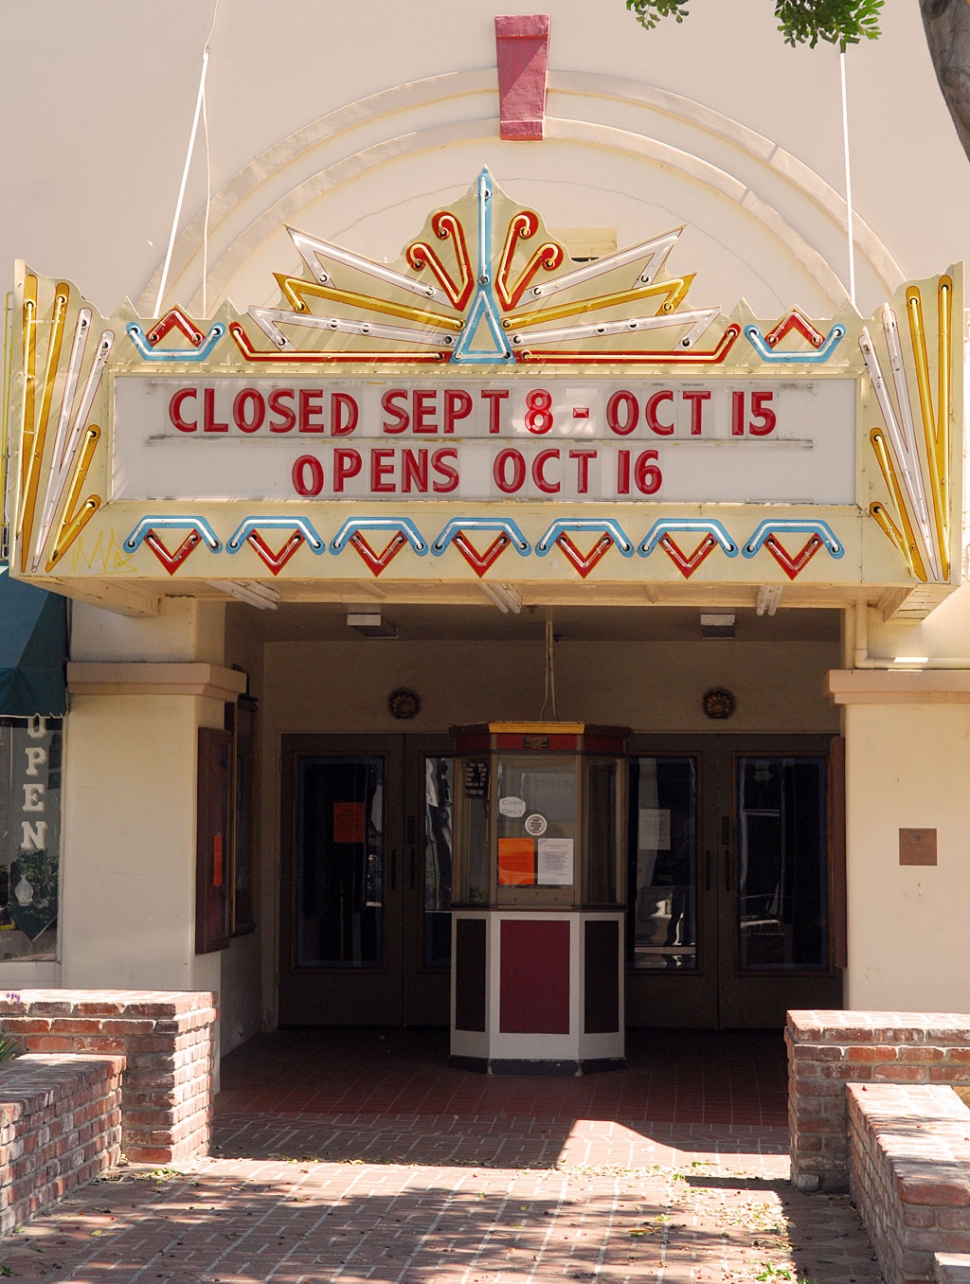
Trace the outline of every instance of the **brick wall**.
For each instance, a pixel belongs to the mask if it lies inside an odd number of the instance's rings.
[[[872,1083],[847,1086],[850,1190],[864,1221],[887,1284],[912,1284],[937,1278],[936,1253],[964,1254],[970,1252],[970,1111],[947,1086]]]
[[[848,1155],[845,1087],[848,1082],[872,1083],[935,1084],[970,1087],[970,1015],[833,1011],[789,1011],[786,1031],[789,1071],[789,1119],[793,1184],[800,1189],[844,1190],[848,1183]]]
[[[117,1161],[121,1152],[121,1079],[125,1060],[118,1056],[93,1056],[83,1057],[56,1055],[24,1056],[4,1065],[0,1074],[0,1233],[8,1233],[30,1216],[46,1208]]]
[[[164,1164],[208,1153],[212,1113],[214,1036],[217,1015],[212,992],[187,992],[49,989],[0,994],[0,1027],[31,1053],[115,1054],[125,1057],[122,1106],[123,1148],[130,1161]]]

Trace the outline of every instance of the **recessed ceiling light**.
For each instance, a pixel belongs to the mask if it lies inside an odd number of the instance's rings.
[[[399,636],[397,627],[388,621],[383,620],[381,613],[373,611],[347,612],[346,620],[347,625],[363,637],[369,639],[395,639]]]
[[[706,639],[731,638],[735,636],[736,617],[734,613],[701,613],[700,618],[700,625],[702,636]]]

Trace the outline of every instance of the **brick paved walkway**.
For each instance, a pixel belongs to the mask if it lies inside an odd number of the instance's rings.
[[[328,1283],[483,1284],[586,1280],[614,1284],[722,1284],[753,1281],[816,1281],[820,1284],[876,1284],[880,1277],[857,1218],[846,1198],[798,1194],[787,1185],[787,1131],[776,1124],[645,1118],[643,1104],[630,1096],[638,1078],[661,1076],[662,1040],[636,1050],[626,1073],[563,1081],[465,1076],[441,1066],[437,1035],[329,1035],[282,1032],[248,1044],[224,1064],[224,1091],[219,1097],[218,1155],[177,1171],[121,1168],[0,1244],[0,1263],[14,1280],[105,1284]],[[711,1076],[709,1111],[725,1110],[727,1063],[756,1062],[760,1112],[777,1091],[779,1070],[771,1044],[742,1036],[706,1036],[707,1066],[721,1066],[721,1088]],[[679,1090],[700,1070],[668,1065],[668,1115],[691,1113]],[[358,1111],[345,1084],[347,1061],[359,1063]],[[638,1107],[630,1112],[577,1109],[608,1098]],[[389,1110],[376,1109],[375,1082],[397,1088]],[[277,1080],[276,1109],[270,1086],[288,1060],[295,1076]],[[685,1043],[697,1057],[705,1052],[704,1038],[692,1035]],[[456,1096],[468,1092],[472,1108],[458,1108]],[[439,1094],[449,1092],[450,1110],[440,1110]]]

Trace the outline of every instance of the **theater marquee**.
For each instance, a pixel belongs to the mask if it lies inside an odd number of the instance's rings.
[[[204,322],[175,306],[160,318],[101,318],[70,284],[18,270],[19,363],[13,383],[14,570],[41,583],[90,579],[275,583],[385,577],[383,582],[631,580],[674,583],[947,586],[958,558],[962,403],[962,279],[957,271],[906,287],[869,322],[847,309],[831,321],[812,320],[796,308],[770,320],[688,303],[691,275],[675,275],[678,229],[591,262],[574,263],[533,212],[510,202],[485,171],[464,198],[434,214],[392,267],[290,228],[298,275],[278,274],[280,307],[224,308]]]

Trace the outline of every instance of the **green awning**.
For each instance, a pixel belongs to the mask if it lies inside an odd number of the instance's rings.
[[[66,599],[11,578],[5,564],[0,564],[0,716],[62,716],[66,711],[65,664],[67,653]]]

